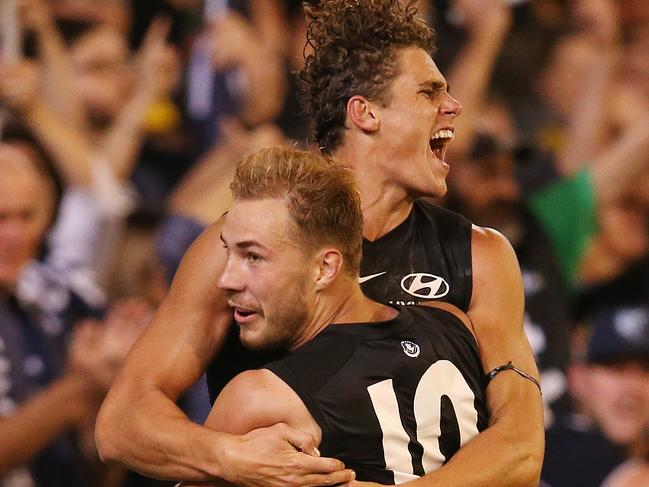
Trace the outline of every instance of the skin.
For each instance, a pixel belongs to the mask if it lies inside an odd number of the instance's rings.
[[[0,418],[2,437],[0,444],[0,477],[17,466],[26,464],[63,432],[79,426],[83,422],[91,418],[102,395],[115,374],[121,357],[131,343],[123,343],[125,334],[118,325],[113,325],[114,332],[107,333],[107,340],[98,341],[99,326],[80,326],[71,337],[65,372],[48,386],[20,404],[11,416]],[[54,201],[54,193],[51,181],[37,171],[28,148],[22,144],[0,144],[0,244],[0,296],[4,300],[15,288],[23,269],[36,258],[52,216]],[[133,320],[128,320],[128,328],[133,329]]]
[[[38,252],[43,236],[50,221],[53,209],[53,191],[47,179],[37,173],[26,155],[20,149],[3,144],[0,148],[0,172],[3,176],[0,180],[0,289],[10,290],[14,287],[23,268],[34,259]]]
[[[649,465],[645,465],[644,467],[640,469],[632,475],[624,480],[617,483],[611,483],[609,487],[641,487],[646,486],[649,482]]]
[[[247,348],[260,349],[289,344],[308,317],[304,302],[310,296],[301,267],[294,264],[304,262],[304,253],[290,237],[291,225],[282,202],[274,198],[234,203],[226,217],[221,237],[228,255],[227,264],[219,279],[219,287],[227,291],[229,305],[234,311],[234,315],[240,330],[241,341]],[[264,215],[264,218],[246,218],[246,214]],[[261,241],[255,236],[259,233],[267,237]],[[270,265],[276,272],[267,272]]]
[[[425,186],[429,196],[443,196],[447,185],[435,176],[447,170],[446,162],[437,158],[429,151],[418,151],[438,129],[452,126],[460,110],[459,104],[448,93],[445,81],[428,55],[420,49],[410,48],[401,52],[401,74],[395,79],[392,103],[386,108],[364,100],[364,110],[351,111],[349,129],[337,154],[352,165],[360,181],[366,238],[373,239],[387,233],[406,217],[417,194],[416,189]],[[423,485],[538,485],[544,445],[542,402],[537,387],[517,375],[504,373],[496,376],[487,389],[488,406],[491,416],[490,427],[462,448],[447,464],[417,481]],[[512,247],[502,235],[493,230],[474,226],[472,232],[473,295],[467,313],[474,327],[485,372],[510,361],[539,379],[534,357],[522,328],[524,301],[520,270]],[[413,139],[404,143],[403,152],[388,152],[389,139],[398,139],[388,131],[380,130],[385,119],[399,113],[394,107],[397,103],[407,105],[412,112],[411,118]],[[394,167],[408,167],[408,173],[416,174],[407,191],[397,192],[386,179],[381,180],[371,169],[382,161],[390,161]],[[442,84],[443,88],[432,96],[421,91],[420,86],[425,82]],[[405,155],[406,149],[411,151],[407,160],[399,159],[397,155]],[[494,459],[493,450],[499,450],[499,457]],[[398,85],[399,78],[411,82]],[[427,130],[417,129],[424,123]]]
[[[103,457],[124,462],[149,474],[200,481],[223,476],[229,481],[247,468],[239,464],[235,474],[225,463],[241,450],[222,448],[229,439],[189,422],[172,402],[200,376],[221,345],[229,320],[225,293],[217,289],[217,278],[223,270],[225,256],[218,248],[222,222],[209,227],[187,253],[167,299],[130,355],[98,418],[97,442]],[[406,218],[416,197],[444,195],[449,165],[430,150],[429,139],[440,129],[450,129],[462,106],[448,94],[446,82],[428,55],[419,48],[406,48],[398,53],[400,72],[393,81],[390,102],[381,105],[358,95],[349,99],[343,143],[333,151],[336,158],[349,164],[359,180],[366,239],[374,240],[393,229]],[[538,387],[514,373],[500,373],[490,384],[486,392],[491,418],[491,426],[464,446],[445,466],[415,482],[422,485],[469,486],[487,485],[538,486],[544,445],[542,406]],[[523,288],[515,253],[504,237],[493,230],[472,227],[473,294],[468,313],[475,330],[485,372],[510,361],[539,379],[533,355],[523,331]],[[245,485],[311,485],[303,479],[292,478],[283,482],[238,481]],[[238,460],[251,465],[250,458],[242,455]],[[251,449],[249,454],[259,459],[259,451]],[[148,357],[156,357],[154,368]]]
[[[630,445],[640,436],[646,424],[649,424],[649,371],[644,363],[634,361],[630,361],[607,365],[592,364],[588,365],[575,365],[571,371],[571,386],[574,386],[576,397],[587,413],[602,430],[606,437],[616,443],[623,445]]]
[[[127,60],[128,50],[125,39],[115,30],[109,27],[100,27],[93,30],[82,37],[74,44],[71,50],[71,57],[76,83],[75,87],[84,104],[93,115],[111,119],[118,113],[124,99],[128,97],[130,81],[125,65]]]
[[[377,322],[395,318],[397,311],[370,300],[363,295],[358,282],[357,270],[353,275],[342,270],[342,255],[334,248],[323,248],[311,253],[303,250],[296,239],[294,227],[283,200],[266,198],[258,200],[236,200],[226,216],[221,236],[228,254],[225,270],[218,280],[219,287],[227,291],[231,308],[240,331],[241,340],[247,346],[262,348],[284,345],[294,349],[308,342],[331,323]],[[206,422],[206,427],[234,434],[244,434],[256,429],[283,423],[312,435],[319,444],[323,432],[297,394],[284,382],[268,370],[251,370],[238,375],[221,392]],[[455,314],[471,329],[467,317],[449,304],[441,305]],[[285,327],[286,302],[290,302],[294,325]],[[296,301],[290,296],[301,296]]]

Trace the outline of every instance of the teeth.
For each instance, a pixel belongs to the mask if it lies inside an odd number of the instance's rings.
[[[431,139],[433,140],[438,139],[443,139],[441,138],[448,139],[453,139],[454,136],[453,131],[447,129],[443,129],[436,132]]]

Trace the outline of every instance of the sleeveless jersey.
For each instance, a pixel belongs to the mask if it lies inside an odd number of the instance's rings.
[[[383,323],[331,325],[304,346],[282,359],[265,366],[290,386],[300,397],[322,430],[322,440],[319,448],[323,455],[338,458],[355,471],[359,480],[390,484],[406,482],[440,467],[463,445],[486,427],[488,418],[484,392],[485,380],[475,338],[457,317],[443,310],[420,306],[400,307],[398,318]]]
[[[437,299],[450,303],[466,312],[469,307],[472,291],[471,238],[471,223],[461,215],[418,199],[407,219],[390,232],[374,241],[364,240],[360,277],[361,286],[365,294],[373,300],[386,304],[409,305]]]
[[[471,242],[471,223],[461,215],[418,199],[407,219],[387,234],[372,242],[364,240],[360,279],[363,292],[372,299],[384,304],[409,305],[424,301],[437,300],[448,302],[466,312],[471,301],[472,285]],[[277,353],[253,352],[245,349],[238,339],[238,327],[232,326],[221,353],[211,363],[207,371],[207,383],[212,402],[224,386],[235,376],[242,371],[258,367],[281,356]]]

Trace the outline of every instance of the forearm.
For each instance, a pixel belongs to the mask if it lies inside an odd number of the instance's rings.
[[[539,390],[535,385],[512,372],[506,372],[497,376],[489,387],[496,386],[506,390],[505,394],[510,398],[508,404],[493,413],[490,426],[465,445],[441,468],[428,474],[420,479],[403,484],[414,487],[431,487],[435,486],[454,487],[479,487],[495,485],[502,487],[538,487],[544,449],[543,413]]]
[[[568,134],[565,147],[558,156],[557,161],[559,168],[564,175],[573,175],[585,164],[592,161],[600,152],[605,140],[608,118],[606,113],[608,96],[612,88],[612,83],[618,56],[615,46],[602,46],[591,62],[591,67],[588,73],[584,78],[585,82],[578,102],[570,114],[570,118],[568,122]]]
[[[0,477],[9,470],[15,467],[26,463],[42,450],[60,434],[66,430],[73,427],[82,419],[86,411],[85,396],[87,387],[84,381],[77,377],[67,376],[52,384],[49,388],[35,396],[19,408],[14,416],[6,418],[0,418],[0,428],[2,432],[0,444]]]
[[[63,178],[66,185],[87,187],[91,185],[92,179],[91,161],[94,151],[88,139],[74,127],[67,124],[44,104],[39,102],[34,104],[23,116],[39,140],[48,150]]]
[[[509,19],[506,17],[488,22],[470,34],[466,44],[458,56],[450,71],[449,78],[449,83],[453,96],[462,103],[462,116],[457,118],[454,123],[457,132],[460,136],[449,147],[450,154],[460,158],[466,155],[473,143],[475,130],[478,114],[486,96],[495,64],[509,29]]]
[[[218,145],[203,157],[190,169],[169,199],[170,208],[176,213],[194,219],[207,225],[211,224],[225,212],[231,204],[232,198],[229,186],[234,170],[234,163],[244,155],[242,150],[227,142],[224,144]]]
[[[84,128],[84,111],[79,97],[75,94],[73,86],[70,80],[74,78],[72,64],[62,38],[49,12],[34,28],[37,35],[40,58],[44,66],[43,79],[43,90],[48,104],[68,123],[79,129]]]
[[[649,166],[649,113],[645,113],[643,117],[627,128],[615,143],[599,157],[594,162],[591,169],[594,188],[598,205],[602,206],[613,202],[617,202],[624,193]]]
[[[100,154],[108,161],[116,176],[120,179],[127,179],[133,170],[144,135],[143,130],[145,118],[154,100],[153,94],[145,91],[140,91],[135,93],[121,111],[102,140],[100,146]]]
[[[269,49],[266,53],[256,53],[247,60],[243,65],[244,72],[246,76],[246,92],[241,112],[241,118],[252,127],[273,119],[281,110],[287,87],[287,81],[281,59]],[[264,62],[259,62],[260,57],[265,58]]]
[[[122,406],[118,406],[112,389],[110,394],[102,408],[97,420],[96,433],[96,441],[100,455],[104,461],[116,461],[148,476],[165,479],[183,479],[201,482],[209,481],[221,475],[223,470],[221,460],[227,452],[228,446],[234,440],[229,435],[213,431],[191,422],[179,408],[160,391],[136,392],[126,401],[121,401]]]

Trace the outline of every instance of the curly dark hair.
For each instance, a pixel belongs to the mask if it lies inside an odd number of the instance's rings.
[[[312,53],[306,56],[305,65],[300,73],[301,87],[300,92],[302,107],[306,114],[312,117],[314,125],[314,138],[324,152],[331,153],[341,141],[345,123],[347,102],[353,95],[361,95],[378,102],[389,103],[389,84],[396,74],[396,60],[399,49],[416,46],[433,55],[435,34],[433,30],[418,13],[414,0],[322,0],[316,5],[305,3],[304,7],[307,17],[307,45],[313,48]]]

